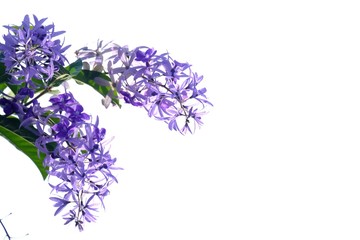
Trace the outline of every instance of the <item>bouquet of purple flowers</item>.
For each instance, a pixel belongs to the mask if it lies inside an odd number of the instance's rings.
[[[108,186],[117,181],[114,172],[122,169],[115,166],[116,158],[109,153],[109,142],[106,138],[106,129],[100,126],[99,118],[89,115],[66,86],[66,81],[73,81],[91,86],[93,90],[103,96],[102,103],[107,109],[110,105],[120,107],[122,102],[145,109],[149,116],[165,122],[169,128],[182,134],[193,133],[196,128],[202,125],[202,116],[207,113],[207,108],[213,105],[207,100],[205,88],[199,88],[199,84],[204,78],[193,71],[190,64],[176,61],[167,53],[158,53],[155,49],[143,46],[132,49],[110,42],[105,44],[100,40],[95,49],[81,48],[75,52],[77,60],[70,64],[64,54],[69,48],[58,38],[65,31],[56,31],[53,24],[45,24],[46,18],[42,19],[33,16],[33,22],[27,14],[20,25],[5,26],[8,32],[3,36],[4,42],[0,44],[0,108],[0,135],[24,153],[36,164],[44,179],[48,179],[52,189],[50,199],[55,202],[55,216],[62,211],[65,224],[74,222],[81,232],[85,221],[93,223],[96,219],[95,212],[104,205],[103,198],[109,194]],[[45,96],[49,96],[48,101],[38,101]]]

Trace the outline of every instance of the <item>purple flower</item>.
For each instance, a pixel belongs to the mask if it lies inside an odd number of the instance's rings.
[[[138,61],[140,61],[146,63],[150,61],[152,57],[156,54],[157,51],[152,48],[149,48],[144,52],[139,49],[136,52],[136,56],[135,60]]]
[[[20,89],[17,94],[16,99],[21,100],[22,100],[26,97],[33,98],[34,96],[34,91],[32,89],[25,87],[24,87]]]
[[[110,193],[108,188],[113,182],[118,182],[112,171],[121,169],[114,166],[117,159],[112,157],[106,147],[105,140],[106,129],[99,127],[99,122],[98,118],[92,123],[90,116],[83,112],[83,108],[77,101],[69,91],[50,98],[50,106],[43,108],[43,113],[38,119],[37,124],[39,132],[44,132],[37,140],[35,144],[46,156],[43,163],[48,169],[49,178],[54,196],[50,199],[56,202],[54,206],[56,207],[55,215],[64,212],[65,225],[73,221],[80,231],[82,231],[84,222],[93,222],[97,219],[95,214],[98,210],[100,206],[104,207],[104,197]],[[46,132],[46,127],[50,121],[56,123],[50,127]],[[47,146],[55,143],[55,148],[50,150]]]
[[[53,205],[58,208],[57,209],[55,212],[55,216],[56,215],[65,207],[70,203],[70,201],[62,199],[63,198],[51,197],[50,196],[50,200],[57,202]]]
[[[7,116],[12,114],[15,113],[17,114],[21,112],[22,108],[21,104],[19,103],[14,99],[15,100],[10,100],[6,98],[1,98],[0,101],[0,105],[3,109],[4,112]]]
[[[70,122],[67,118],[63,117],[65,118],[61,118],[59,123],[58,123],[53,126],[52,125],[52,129],[54,133],[54,139],[66,139],[69,135],[70,132],[71,134]]]
[[[147,111],[149,116],[165,122],[168,124],[170,130],[178,131],[183,134],[187,132],[193,133],[194,129],[202,125],[201,116],[205,115],[208,107],[213,105],[207,99],[206,94],[206,88],[199,87],[203,77],[192,71],[191,65],[187,63],[183,63],[172,59],[168,53],[158,54],[153,48],[143,47],[139,47],[133,50],[114,44],[101,48],[100,44],[96,51],[85,50],[81,49],[77,51],[77,56],[89,65],[96,65],[98,69],[106,70],[112,82],[109,86],[116,86],[116,90],[126,103],[142,107]],[[98,60],[101,55],[101,61]],[[106,97],[110,99],[111,95]]]
[[[3,58],[1,60],[5,64],[7,73],[11,75],[13,84],[19,84],[26,82],[31,88],[36,89],[39,83],[35,83],[30,79],[36,78],[46,85],[47,81],[52,78],[54,74],[67,60],[63,54],[63,52],[71,46],[63,47],[60,40],[54,40],[53,38],[60,35],[65,32],[55,32],[53,24],[48,25],[44,25],[46,18],[40,20],[34,15],[34,23],[30,22],[30,18],[27,14],[20,26],[3,26],[8,29],[8,34],[3,36],[5,43],[0,43],[0,50],[3,54]]]
[[[140,106],[144,105],[139,101],[136,101],[135,96],[136,95],[132,96],[130,96],[132,95],[128,92],[120,90],[119,93],[123,96],[126,103],[129,103],[133,105],[134,106]]]

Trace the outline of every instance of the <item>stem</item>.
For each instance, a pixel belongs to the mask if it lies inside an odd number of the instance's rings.
[[[26,106],[32,103],[33,101],[38,99],[42,96],[50,91],[52,87],[50,86],[51,87],[46,87],[42,92],[30,101],[25,104],[25,106]]]
[[[10,96],[3,91],[0,91],[0,95],[1,94],[9,98],[14,98]]]
[[[2,226],[6,234],[6,237],[10,240],[11,238],[8,232],[1,219],[0,218],[0,223]]]

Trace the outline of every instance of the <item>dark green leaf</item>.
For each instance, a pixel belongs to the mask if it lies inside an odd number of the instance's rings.
[[[114,96],[112,99],[112,103],[118,105],[120,108],[121,106],[117,97],[118,95],[117,91],[112,87],[111,88],[112,83],[111,80],[106,74],[99,72],[96,71],[82,70],[75,76],[73,76],[74,79],[90,86],[94,89],[104,97],[110,93]],[[95,78],[99,78],[108,82],[110,84],[107,86],[100,85],[93,79],[97,79]]]
[[[10,88],[14,95],[16,95],[21,88],[22,88],[24,84],[23,85],[19,85],[9,84],[8,82],[7,86]]]
[[[71,76],[75,76],[79,74],[82,69],[83,63],[82,65],[82,60],[80,59],[77,60],[65,68],[69,73]]]
[[[4,83],[8,82],[9,78],[10,80],[10,75],[6,74],[6,68],[4,64],[5,63],[0,62],[0,83]]]
[[[2,91],[7,88],[7,85],[4,83],[0,83],[0,91]]]
[[[77,60],[66,67],[64,67],[60,66],[60,69],[48,83],[49,86],[56,87],[60,86],[62,83],[68,80],[72,79],[72,77],[78,75],[80,72],[82,68],[82,61],[83,60],[79,59]]]
[[[0,116],[0,135],[6,139],[19,150],[21,151],[31,159],[37,167],[42,175],[43,178],[45,179],[47,175],[46,169],[43,165],[43,159],[45,158],[45,154],[41,153],[41,151],[38,155],[38,151],[34,143],[38,136],[30,131],[24,128],[20,128],[20,122],[17,118]]]

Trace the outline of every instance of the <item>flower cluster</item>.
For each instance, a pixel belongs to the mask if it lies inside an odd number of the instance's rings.
[[[38,84],[46,84],[47,81],[53,77],[54,72],[67,61],[63,54],[70,46],[63,47],[59,39],[54,40],[54,37],[61,35],[65,31],[55,32],[53,23],[49,25],[44,25],[46,18],[39,20],[34,14],[34,23],[31,23],[29,16],[26,14],[21,26],[3,26],[8,29],[8,34],[4,36],[5,43],[0,43],[0,51],[3,55],[3,61],[6,67],[7,73],[12,76],[12,82],[19,85],[24,82],[32,88],[36,89]],[[39,81],[33,81],[35,77]]]
[[[78,50],[76,53],[78,58],[84,60],[84,69],[90,69],[99,71],[103,71],[109,75],[111,79],[111,83],[100,78],[95,79],[98,84],[112,87],[124,98],[125,102],[133,105],[142,107],[147,111],[149,116],[163,121],[167,123],[170,130],[175,130],[184,134],[188,131],[192,133],[193,129],[202,125],[202,117],[205,113],[206,107],[212,105],[207,99],[206,94],[206,88],[199,88],[199,84],[204,78],[191,70],[191,64],[178,62],[170,57],[168,53],[158,54],[155,49],[147,47],[138,47],[130,51],[127,46],[122,47],[116,44],[106,44],[104,47],[100,41],[97,47],[94,51],[86,47]],[[104,100],[105,105],[108,106],[113,96],[109,95]]]
[[[51,185],[58,196],[50,198],[54,201],[57,208],[55,215],[66,208],[70,211],[65,215],[66,223],[73,221],[82,231],[84,220],[90,222],[95,220],[93,213],[101,204],[104,208],[103,198],[109,194],[108,186],[113,182],[118,182],[112,173],[116,159],[111,157],[109,153],[105,148],[106,142],[104,142],[106,130],[98,126],[99,121],[96,119],[95,123],[91,123],[89,115],[83,112],[83,108],[75,99],[72,94],[66,93],[57,95],[50,98],[51,105],[42,109],[42,111],[51,113],[36,122],[41,136],[36,140],[36,145],[42,152],[47,153],[43,163],[49,167],[49,176],[56,176],[57,183]],[[49,120],[55,123],[50,129],[46,129]],[[54,146],[52,150],[49,147]]]
[[[44,153],[43,165],[48,170],[49,184],[52,188],[51,200],[55,201],[55,216],[66,209],[64,216],[65,224],[74,221],[79,230],[83,230],[84,221],[91,222],[96,220],[95,211],[104,206],[103,200],[109,193],[109,185],[117,181],[112,171],[119,168],[115,168],[116,158],[111,157],[106,147],[107,143],[105,137],[106,130],[99,127],[99,120],[92,121],[91,116],[85,113],[83,107],[69,91],[52,96],[49,100],[50,104],[43,108],[37,100],[53,87],[47,83],[55,76],[60,67],[64,66],[66,59],[62,54],[68,47],[62,48],[59,40],[52,40],[62,32],[54,32],[54,25],[44,25],[45,19],[38,20],[34,15],[35,24],[31,23],[29,17],[25,16],[21,26],[5,27],[10,31],[4,37],[5,43],[0,45],[1,61],[6,67],[6,74],[10,76],[9,83],[13,86],[17,86],[18,90],[14,97],[1,91],[0,98],[0,104],[6,116],[15,116],[21,121],[21,126],[35,133],[38,137],[34,143],[40,153]]]

